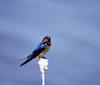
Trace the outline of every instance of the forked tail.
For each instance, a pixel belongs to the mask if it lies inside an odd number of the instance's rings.
[[[26,59],[20,66],[20,67],[24,65],[30,61],[34,58],[36,58],[31,55],[29,55]]]

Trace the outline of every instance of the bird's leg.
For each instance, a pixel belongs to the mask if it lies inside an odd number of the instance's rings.
[[[38,56],[39,59],[42,58],[46,59],[46,57],[42,56]]]
[[[46,57],[42,56],[42,58],[46,59]]]

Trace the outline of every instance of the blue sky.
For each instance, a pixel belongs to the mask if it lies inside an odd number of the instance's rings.
[[[25,57],[32,52],[37,45],[41,42],[42,38],[46,35],[50,35],[52,39],[52,46],[49,52],[46,56],[49,60],[49,69],[46,75],[46,84],[49,85],[56,85],[54,84],[61,85],[100,85],[100,52],[100,1],[98,0],[48,0],[50,1],[44,0],[11,0],[0,0],[0,54],[0,85],[31,85],[35,84],[40,85],[41,83],[41,78],[38,65],[37,63],[37,59],[32,61],[26,65],[21,68],[18,67],[21,62],[22,61],[17,61],[21,58]]]

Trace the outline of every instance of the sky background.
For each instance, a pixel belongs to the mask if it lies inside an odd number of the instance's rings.
[[[46,35],[50,35],[52,39],[52,44],[51,48],[49,52],[46,56],[49,60],[49,69],[47,73],[46,74],[46,85],[100,85],[100,0],[0,0],[0,85],[41,85],[41,78],[39,68],[37,63],[38,59],[34,60],[22,67],[18,66],[23,62],[19,60],[19,59],[23,58],[30,54],[36,47],[41,41],[44,36]]]

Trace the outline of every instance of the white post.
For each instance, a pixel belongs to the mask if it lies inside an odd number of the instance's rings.
[[[45,73],[40,74],[42,75],[42,85],[45,85]]]
[[[44,58],[40,58],[40,60],[38,62],[40,69],[42,80],[42,85],[45,85],[45,73],[48,69],[48,59]]]

